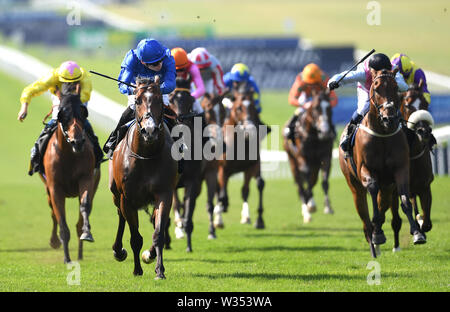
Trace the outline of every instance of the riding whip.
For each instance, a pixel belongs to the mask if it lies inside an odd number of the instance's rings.
[[[336,81],[337,84],[350,72],[360,64],[364,61],[372,54],[375,52],[375,49],[372,49],[369,53],[364,56],[361,60],[350,68],[340,79]]]
[[[109,79],[116,81],[120,83],[122,83],[130,87],[135,88],[136,88],[136,86],[132,84],[127,83],[117,79],[100,73],[90,70],[89,72],[103,77]]]

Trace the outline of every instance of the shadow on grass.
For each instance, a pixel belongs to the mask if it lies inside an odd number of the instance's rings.
[[[237,260],[237,259],[224,260],[222,259],[206,259],[186,258],[180,258],[176,259],[164,259],[165,262],[197,262],[213,264],[238,263],[243,263],[241,264],[250,263],[254,263],[254,260],[242,259]]]
[[[285,246],[275,245],[273,246],[257,246],[239,247],[235,247],[231,246],[226,248],[225,252],[242,252],[253,251],[270,252],[274,251],[278,252],[282,251],[305,252],[313,252],[336,251],[340,251],[344,252],[355,251],[361,251],[360,249],[350,248],[346,248],[338,246]]]
[[[8,249],[0,249],[0,253],[12,253],[16,252],[20,253],[27,252],[46,252],[56,250],[50,247],[40,247],[38,248],[26,248]],[[62,248],[61,249],[62,251]]]

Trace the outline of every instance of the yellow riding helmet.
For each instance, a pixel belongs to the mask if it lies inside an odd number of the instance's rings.
[[[178,69],[182,69],[188,66],[189,64],[189,62],[187,54],[185,50],[179,47],[178,47],[171,50],[171,53],[175,60],[176,67],[177,71]]]
[[[234,65],[231,70],[231,78],[235,81],[239,81],[237,82],[249,80],[250,75],[250,71],[247,65],[246,65],[242,63],[238,63]]]
[[[399,66],[400,71],[405,74],[409,75],[413,69],[414,65],[414,64],[408,56],[404,54],[398,53],[397,53],[391,57],[391,62],[394,68]]]
[[[319,66],[313,63],[309,63],[311,64],[306,65],[303,70],[301,74],[301,77],[304,82],[311,84],[321,83],[322,81],[322,72]]]
[[[78,81],[82,79],[82,72],[80,67],[76,62],[72,61],[65,61],[67,62],[62,63],[58,69],[58,73],[59,81],[64,82],[74,82]]]

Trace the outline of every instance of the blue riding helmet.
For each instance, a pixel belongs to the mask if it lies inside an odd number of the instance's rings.
[[[246,81],[248,80],[250,76],[249,69],[245,64],[241,63],[237,63],[232,67],[230,76],[233,81],[241,82],[242,81]]]
[[[154,63],[162,59],[165,55],[165,49],[157,40],[153,39],[142,39],[138,44],[135,50],[137,56],[139,60],[145,63]]]

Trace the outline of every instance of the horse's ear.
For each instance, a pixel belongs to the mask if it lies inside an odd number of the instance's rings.
[[[160,79],[159,75],[155,75],[154,79],[154,83],[159,85],[160,81]]]

